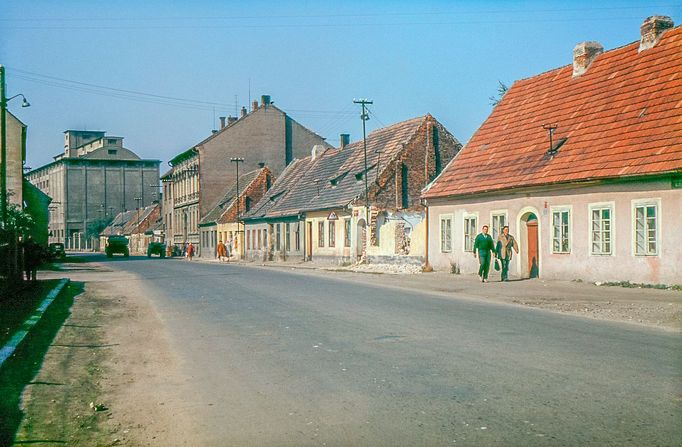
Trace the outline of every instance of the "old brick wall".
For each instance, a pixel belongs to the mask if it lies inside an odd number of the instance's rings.
[[[268,168],[264,168],[255,179],[240,192],[239,202],[240,216],[244,215],[246,211],[246,206],[247,198],[250,199],[251,207],[252,208],[259,202],[267,191],[268,186],[274,184],[275,179],[271,172]],[[219,223],[236,222],[237,216],[237,208],[235,204],[227,210],[219,221]]]
[[[371,189],[370,194],[370,199],[373,205],[381,209],[395,210],[399,209],[416,210],[423,210],[420,201],[421,190],[442,171],[462,147],[461,143],[436,120],[428,115],[412,139],[405,147],[402,153],[393,161],[386,160],[381,163],[389,163],[388,167]],[[407,183],[408,189],[407,208],[403,208],[403,166],[407,167]]]

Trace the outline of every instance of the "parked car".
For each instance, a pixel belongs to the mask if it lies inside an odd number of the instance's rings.
[[[64,244],[62,243],[50,243],[48,246],[48,253],[50,258],[53,259],[63,259],[66,257]]]
[[[152,242],[148,244],[147,252],[147,256],[150,257],[154,254],[159,255],[161,259],[166,257],[166,246],[164,243],[160,242]]]
[[[106,243],[105,252],[107,257],[112,257],[116,253],[123,254],[124,257],[128,257],[129,253],[128,242],[129,244],[128,238],[124,236],[108,236]]]

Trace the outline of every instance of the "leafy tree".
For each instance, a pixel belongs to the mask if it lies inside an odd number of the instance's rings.
[[[501,101],[503,97],[509,89],[508,86],[501,81],[498,80],[497,96],[489,96],[490,104],[494,107]]]

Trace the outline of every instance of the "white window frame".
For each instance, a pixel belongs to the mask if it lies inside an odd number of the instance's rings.
[[[496,243],[497,240],[502,231],[502,228],[509,225],[508,212],[507,210],[493,210],[490,214],[490,232],[491,236]],[[495,217],[504,217],[504,222],[498,228],[496,234],[495,223]]]
[[[558,206],[550,207],[550,230],[549,234],[550,240],[550,247],[551,253],[556,254],[570,254],[572,251],[573,240],[572,236],[573,216],[572,205],[566,205],[564,206]],[[566,236],[568,243],[568,250],[566,251],[561,250],[559,251],[555,250],[554,243],[554,213],[562,213],[564,212],[568,212],[568,220],[566,232]]]
[[[463,217],[463,231],[462,244],[463,252],[473,252],[474,242],[475,244],[475,239],[478,233],[478,227],[480,219],[478,213],[465,213]],[[471,239],[471,246],[468,251],[466,244],[467,239],[466,228],[467,221],[474,218],[475,222],[473,226],[473,231]]]
[[[615,202],[601,202],[597,203],[588,203],[588,250],[589,256],[601,257],[610,256],[615,256],[615,210],[616,212]],[[597,210],[603,210],[605,209],[609,209],[610,215],[609,223],[610,243],[610,252],[594,252],[593,247],[594,242],[593,223],[593,212]],[[603,232],[603,228],[600,228],[599,232]]]
[[[661,250],[661,199],[659,198],[648,198],[646,199],[636,199],[631,201],[631,224],[632,228],[631,245],[631,251],[633,256],[640,257],[660,256]],[[656,208],[655,237],[656,249],[653,253],[648,251],[648,242],[647,245],[647,253],[637,253],[637,233],[636,210],[639,207],[645,207],[647,206],[655,206]]]
[[[453,234],[454,226],[453,227],[454,218],[453,214],[443,214],[439,216],[439,245],[441,253],[451,253],[452,251]],[[450,230],[449,231],[449,247],[444,248],[443,231],[443,221],[449,221]]]

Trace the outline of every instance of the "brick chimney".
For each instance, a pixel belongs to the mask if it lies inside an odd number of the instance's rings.
[[[222,116],[220,118],[219,116],[220,124],[220,128],[221,130],[225,127],[226,123],[226,117]]]
[[[674,27],[674,22],[669,16],[651,16],[646,19],[640,27],[641,39],[640,41],[639,52],[649,49],[655,46],[663,32],[666,30]]]
[[[340,140],[339,149],[342,150],[349,144],[350,140],[350,134],[340,134]]]
[[[227,117],[227,124],[228,126],[237,121],[239,119],[236,117],[234,117],[230,115],[230,116]]]
[[[592,41],[584,42],[577,44],[573,51],[573,77],[579,76],[585,73],[592,62],[597,56],[603,53],[603,47],[600,43]]]
[[[252,112],[257,110],[258,108],[258,102],[259,101],[255,100],[253,101],[252,102]]]

